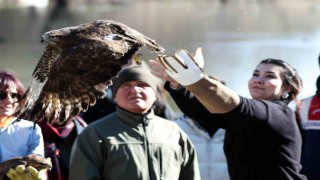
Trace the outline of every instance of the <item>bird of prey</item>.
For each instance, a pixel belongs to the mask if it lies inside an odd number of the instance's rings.
[[[0,166],[0,180],[4,180],[9,179],[6,174],[8,173],[10,169],[17,169],[15,168],[19,165],[25,165],[25,167],[31,166],[38,170],[39,171],[43,169],[50,170],[52,167],[52,163],[50,158],[45,158],[41,156],[33,154],[30,155],[22,157],[18,157],[10,159],[1,163]],[[27,171],[24,173],[28,173]]]
[[[17,113],[19,116],[36,122],[44,119],[49,123],[63,123],[70,117],[77,115],[81,111],[86,111],[89,107],[95,104],[97,99],[104,97],[106,89],[112,84],[111,79],[116,77],[125,64],[129,62],[133,56],[135,56],[141,47],[146,46],[150,52],[161,53],[166,50],[150,38],[144,35],[124,24],[113,20],[97,20],[95,21],[71,27],[67,27],[47,32],[42,35],[42,41],[47,43],[45,50],[34,70],[32,81],[25,94],[23,100],[25,104]]]

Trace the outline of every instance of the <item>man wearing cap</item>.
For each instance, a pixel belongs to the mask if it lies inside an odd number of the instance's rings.
[[[152,107],[156,99],[156,82],[153,75],[147,70],[138,66],[132,66],[122,71],[117,78],[113,79],[113,93],[117,108],[115,112],[105,117],[90,124],[78,137],[73,146],[70,165],[70,180],[94,179],[117,180],[123,179],[138,180],[196,180],[200,179],[197,157],[194,147],[185,133],[173,122],[154,115]]]

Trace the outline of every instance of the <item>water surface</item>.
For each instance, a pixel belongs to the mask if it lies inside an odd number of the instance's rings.
[[[276,58],[285,60],[297,68],[304,81],[304,88],[300,96],[301,98],[312,95],[315,91],[315,81],[319,74],[319,68],[317,59],[320,51],[320,25],[318,21],[320,14],[320,1],[309,1],[286,0],[276,1],[238,0],[222,2],[217,0],[213,1],[206,0],[194,1],[112,1],[117,3],[91,3],[87,1],[73,2],[68,8],[57,8],[50,6],[43,8],[28,8],[0,7],[0,70],[9,69],[18,73],[26,86],[30,83],[33,70],[45,47],[40,42],[40,38],[43,33],[49,30],[83,23],[98,19],[113,19],[124,23],[134,28],[144,34],[154,39],[166,49],[169,55],[176,50],[182,48],[192,51],[201,45],[205,58],[205,69],[208,74],[217,76],[226,81],[227,85],[243,96],[250,97],[247,88],[247,83],[257,63],[266,58]],[[143,51],[145,59],[155,58],[154,54]]]

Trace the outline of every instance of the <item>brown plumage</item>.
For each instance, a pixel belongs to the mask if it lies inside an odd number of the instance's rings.
[[[50,158],[42,158],[44,157],[37,155],[33,154],[31,155],[30,155],[22,157],[18,157],[10,159],[1,163],[0,166],[0,180],[4,180],[9,179],[6,175],[6,174],[11,168],[14,169],[19,165],[25,165],[26,167],[31,166],[35,168],[39,171],[43,169],[45,169],[50,170],[52,167],[52,163]]]
[[[110,20],[98,20],[77,26],[64,28],[47,32],[42,37],[48,44],[33,73],[33,80],[24,97],[26,103],[20,111],[20,116],[35,121],[42,121],[44,118],[50,123],[57,121],[61,123],[67,120],[71,116],[77,115],[81,111],[86,111],[88,107],[94,105],[97,99],[105,96],[105,92],[107,88],[111,83],[111,79],[117,75],[124,65],[128,63],[132,56],[138,51],[140,47],[145,46],[151,51],[158,53],[165,50],[153,40],[122,23]]]

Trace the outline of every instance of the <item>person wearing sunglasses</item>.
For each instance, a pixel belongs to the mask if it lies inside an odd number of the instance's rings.
[[[12,158],[26,156],[32,154],[36,154],[40,156],[44,157],[44,148],[43,137],[41,129],[38,125],[33,122],[26,120],[22,119],[18,119],[14,115],[15,111],[19,108],[21,101],[20,102],[21,95],[25,92],[25,88],[15,73],[6,71],[2,71],[0,74],[0,164]]]

